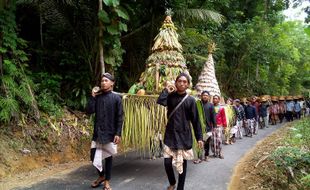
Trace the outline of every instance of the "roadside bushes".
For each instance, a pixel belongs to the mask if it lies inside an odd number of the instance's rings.
[[[293,185],[298,189],[310,189],[310,118],[305,118],[292,125],[291,130],[286,140],[285,146],[278,147],[272,154],[271,158],[275,164],[278,171],[278,175],[285,175],[287,178],[287,184],[282,184],[288,188]]]

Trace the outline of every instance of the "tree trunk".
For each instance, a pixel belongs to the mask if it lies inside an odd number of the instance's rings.
[[[247,78],[247,84],[246,85],[248,90],[249,86],[250,74],[249,68],[248,67]]]
[[[265,0],[265,9],[264,18],[267,19],[268,17],[269,8],[270,4],[270,0]]]
[[[3,56],[4,55],[0,54],[0,76],[2,79],[3,75]],[[0,2],[0,10],[5,8],[6,6],[6,2],[2,0],[0,0],[1,4]],[[0,30],[0,47],[2,47],[3,34]],[[3,90],[6,96],[7,93],[6,93],[4,84],[2,83],[0,86]]]
[[[156,83],[155,88],[157,93],[159,90],[159,63],[156,63],[156,74],[155,79],[156,77]]]
[[[40,117],[40,112],[38,108],[38,105],[36,100],[32,89],[27,79],[25,81],[27,84],[27,88],[31,97],[31,106],[34,113],[34,118],[35,116],[36,121],[39,121]],[[19,65],[20,66],[23,76],[24,74],[24,77],[28,78],[25,72],[24,71],[23,67],[20,63]]]
[[[40,112],[38,108],[37,102],[34,96],[34,94],[29,84],[27,82],[27,87],[31,96],[32,100],[31,101],[31,105],[34,112],[34,114],[36,121],[39,121],[40,117]]]
[[[103,25],[101,20],[99,18],[99,40],[98,38],[99,42],[99,61],[101,68],[101,74],[105,73],[104,57],[103,50],[103,42],[102,44],[103,38]],[[103,5],[102,0],[99,0],[99,12],[103,10]]]
[[[40,21],[39,19],[40,24],[39,22],[40,26],[40,37],[41,47],[43,47],[43,33],[42,29],[43,21],[41,7],[41,5],[39,5],[39,10],[40,8],[39,12],[40,16],[39,14],[40,19],[39,17]]]
[[[1,79],[3,76],[3,61],[2,54],[0,54],[0,73]],[[0,34],[0,40],[1,40],[1,32]],[[1,45],[1,41],[0,41],[0,45]]]
[[[2,78],[3,74],[3,58],[1,53],[0,55],[0,75]],[[0,30],[0,47],[2,47],[2,41],[3,35]]]
[[[257,60],[256,69],[256,80],[258,80],[259,74],[259,64]]]

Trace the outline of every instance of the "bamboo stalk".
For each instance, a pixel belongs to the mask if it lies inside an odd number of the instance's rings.
[[[257,163],[255,166],[256,169],[260,163],[268,158],[270,155],[265,155],[267,156],[262,157]]]
[[[156,86],[155,87],[157,93],[159,89],[159,65],[157,61],[156,66]]]

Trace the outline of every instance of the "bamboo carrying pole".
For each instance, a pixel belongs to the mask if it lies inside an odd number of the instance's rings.
[[[99,59],[101,70],[101,74],[105,73],[104,57],[103,48],[103,43],[102,45],[103,37],[103,25],[101,20],[99,18],[99,37],[98,41],[99,45]],[[103,7],[102,0],[99,0],[99,8],[98,12],[99,12],[103,10]]]

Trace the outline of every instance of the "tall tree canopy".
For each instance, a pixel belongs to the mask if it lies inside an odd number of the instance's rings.
[[[145,69],[145,61],[150,54],[154,39],[163,19],[167,8],[172,8],[174,23],[178,29],[179,40],[183,48],[183,54],[195,85],[208,56],[207,44],[213,41],[217,44],[217,49],[213,55],[215,63],[216,77],[223,95],[235,97],[256,94],[273,94],[277,95],[298,94],[309,91],[310,86],[309,71],[309,29],[302,23],[290,21],[286,22],[282,13],[291,3],[287,0],[259,0],[255,1],[237,0],[222,0],[210,1],[194,0],[190,1],[180,0],[160,0],[156,1],[138,0],[121,1],[117,0],[68,0],[62,1],[46,0],[16,0],[10,1],[2,0],[0,4],[0,65],[1,77],[0,102],[6,102],[0,105],[2,110],[6,107],[7,112],[1,112],[0,116],[1,122],[7,122],[21,111],[28,113],[37,113],[39,109],[45,112],[55,113],[63,105],[78,109],[83,109],[92,86],[97,83],[101,72],[100,58],[102,55],[99,50],[102,44],[105,70],[114,73],[117,79],[115,91],[128,91],[129,87],[139,80],[140,75]],[[99,10],[99,1],[104,6]],[[301,2],[296,0],[297,4]]]

